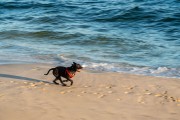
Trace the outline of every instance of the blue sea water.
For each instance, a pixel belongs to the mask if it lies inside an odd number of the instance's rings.
[[[123,72],[156,76],[160,76],[180,78],[180,0],[0,0],[0,64],[33,63],[45,63],[68,66],[74,61],[82,64],[87,69],[99,71]]]

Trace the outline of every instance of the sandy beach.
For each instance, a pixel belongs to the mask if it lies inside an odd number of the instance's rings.
[[[99,73],[84,71],[78,72],[73,79],[74,81],[74,85],[70,87],[63,87],[52,83],[53,78],[52,74],[44,76],[48,69],[55,66],[44,64],[25,64],[21,65],[0,65],[0,120],[74,120],[144,120],[179,120],[180,116],[180,79],[167,78],[136,75],[120,73]]]

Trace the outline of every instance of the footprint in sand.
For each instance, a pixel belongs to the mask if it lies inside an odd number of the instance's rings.
[[[85,91],[81,91],[82,94],[88,93]]]
[[[1,93],[0,98],[4,96],[4,94],[2,94]]]
[[[145,103],[143,99],[143,96],[139,96],[137,100],[138,103]]]

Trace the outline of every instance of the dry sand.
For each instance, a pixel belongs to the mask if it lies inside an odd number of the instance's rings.
[[[162,120],[180,120],[180,79],[165,78],[144,76],[119,73],[95,73],[84,71],[77,73],[73,79],[75,84],[71,87],[64,87],[52,84],[53,77],[52,74],[46,76],[42,75],[47,72],[51,65],[37,64],[31,65],[0,65],[0,120],[93,120]]]

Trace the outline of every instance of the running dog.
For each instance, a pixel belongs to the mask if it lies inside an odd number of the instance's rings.
[[[72,66],[68,67],[59,66],[54,68],[49,69],[49,71],[45,74],[43,75],[48,75],[51,70],[52,70],[52,72],[55,77],[56,78],[52,81],[56,84],[58,85],[60,84],[55,81],[59,80],[63,87],[64,86],[68,86],[63,82],[68,82],[68,81],[72,83],[70,85],[72,86],[73,84],[73,80],[70,78],[74,77],[76,72],[80,72],[80,71],[83,67],[81,65],[74,62],[73,62]],[[61,77],[67,78],[65,79],[67,80],[62,80]]]

